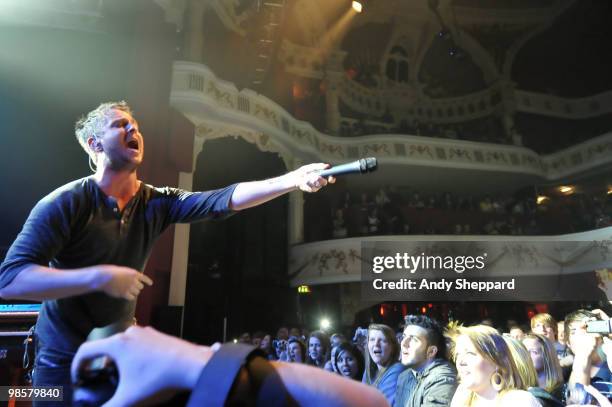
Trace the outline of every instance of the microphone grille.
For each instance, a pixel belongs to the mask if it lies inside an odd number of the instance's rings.
[[[361,173],[372,172],[376,170],[377,168],[377,159],[374,157],[366,157],[368,158],[363,158],[359,160],[360,166],[360,171]]]

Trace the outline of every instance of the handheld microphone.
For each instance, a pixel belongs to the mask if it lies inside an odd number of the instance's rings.
[[[377,169],[377,159],[374,157],[368,157],[349,163],[339,165],[320,171],[319,175],[323,177],[334,176],[353,173],[362,173],[372,172]]]

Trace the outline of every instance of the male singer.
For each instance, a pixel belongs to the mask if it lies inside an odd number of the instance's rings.
[[[38,344],[34,375],[34,386],[54,385],[64,387],[64,400],[71,400],[70,365],[75,352],[94,328],[110,327],[108,333],[129,325],[133,317],[136,299],[145,285],[150,285],[154,282],[142,272],[156,238],[170,225],[229,215],[233,212],[258,205],[298,188],[306,192],[316,192],[335,178],[324,179],[317,172],[329,166],[325,164],[311,164],[273,179],[235,184],[222,189],[203,192],[189,192],[169,187],[159,188],[148,185],[138,179],[137,170],[144,157],[144,139],[128,105],[124,101],[101,104],[76,123],[76,137],[95,165],[95,174],[69,183],[52,192],[37,203],[0,266],[0,298],[44,301],[36,326]]]

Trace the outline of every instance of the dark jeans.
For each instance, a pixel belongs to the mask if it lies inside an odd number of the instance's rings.
[[[33,375],[33,386],[62,386],[63,390],[63,401],[59,402],[51,401],[41,401],[32,403],[34,407],[57,407],[70,406],[72,398],[72,387],[70,369],[73,355],[43,348],[39,348],[37,351]]]

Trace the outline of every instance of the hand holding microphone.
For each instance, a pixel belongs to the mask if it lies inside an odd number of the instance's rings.
[[[297,177],[295,184],[299,189],[305,192],[316,192],[329,183],[335,183],[336,176],[341,175],[355,173],[365,173],[374,171],[377,167],[377,160],[373,157],[368,157],[352,162],[331,167],[327,164],[319,163],[306,165],[301,167],[290,174]]]

